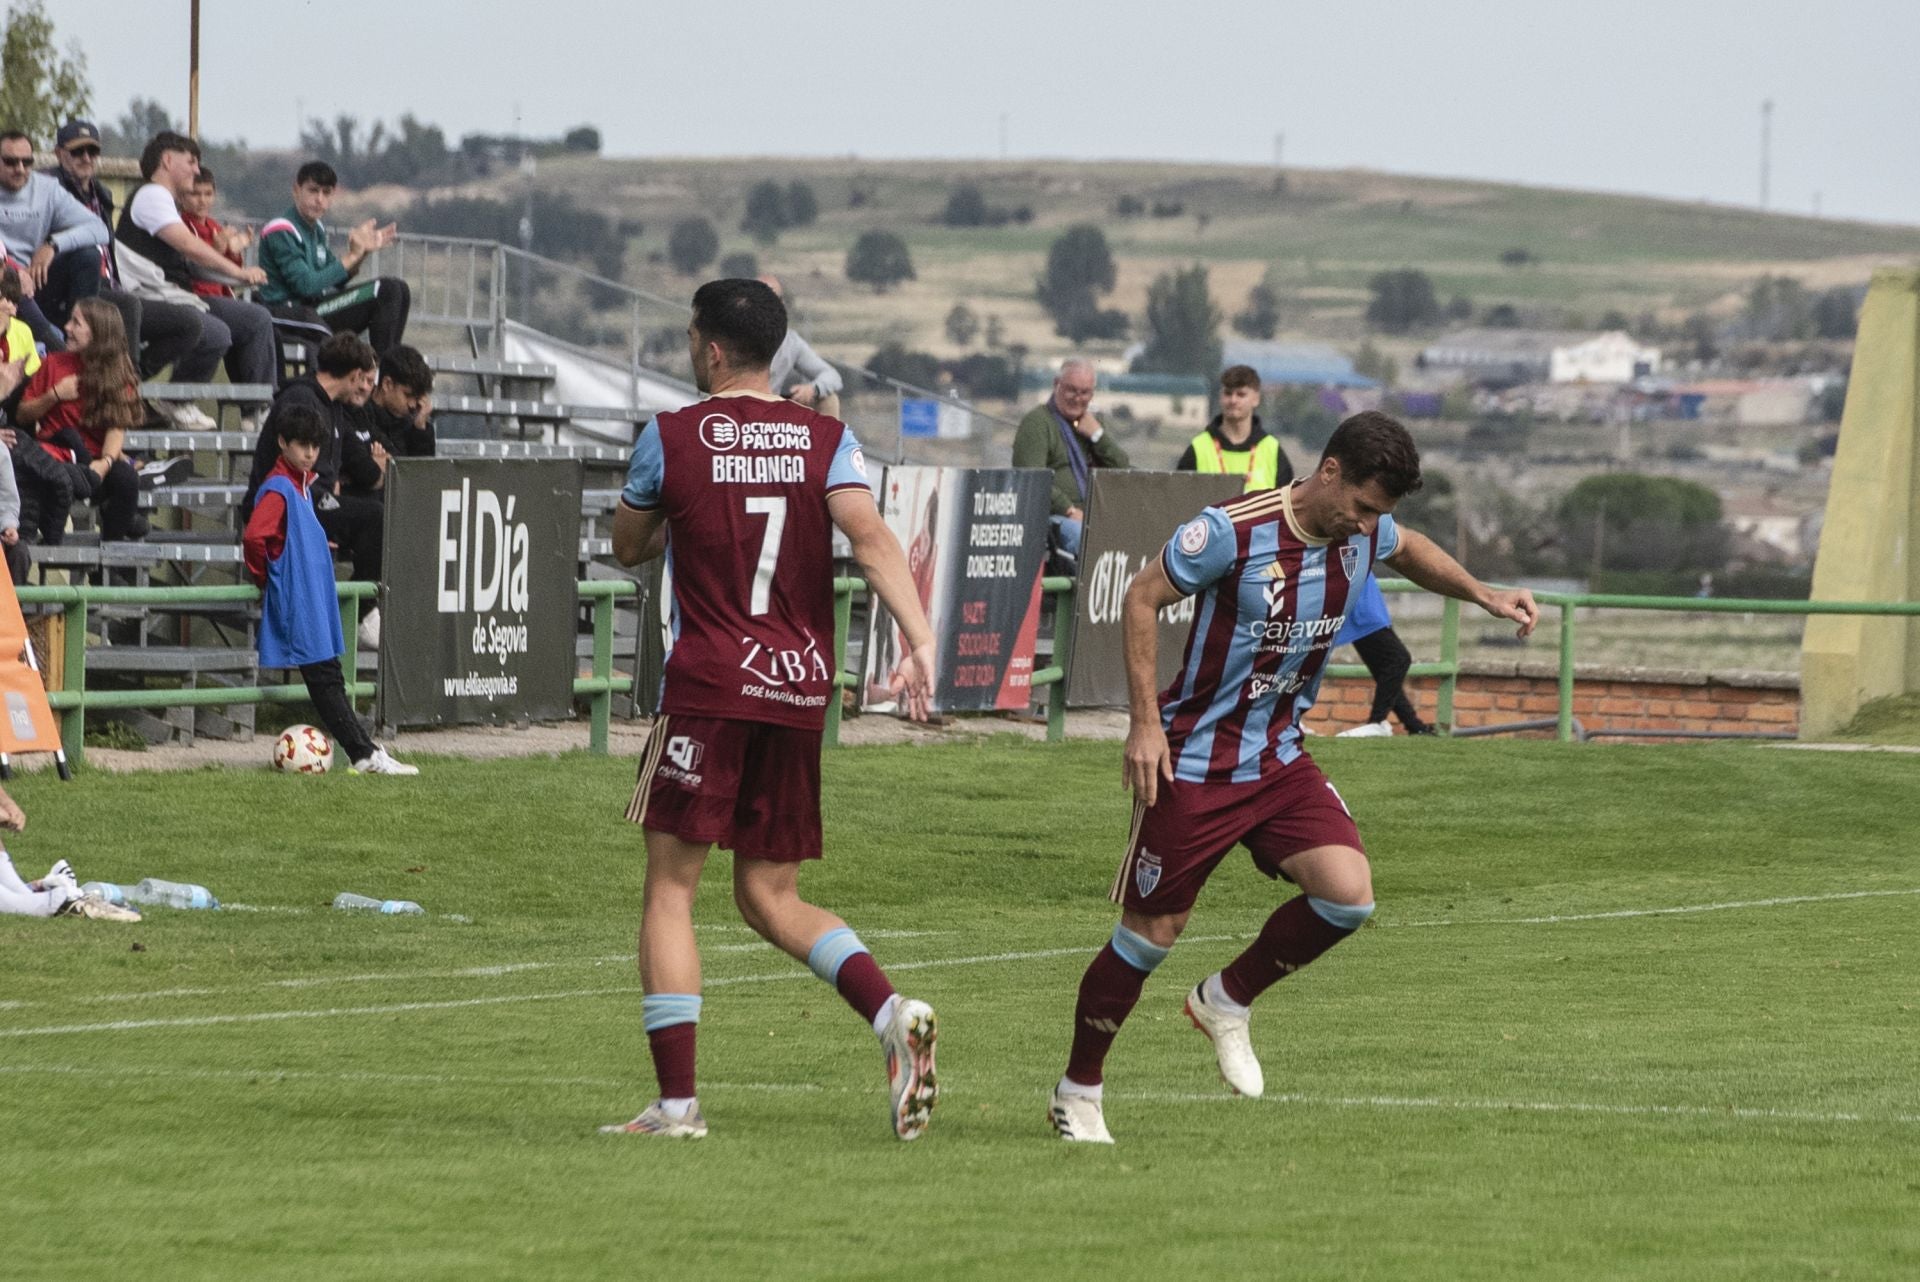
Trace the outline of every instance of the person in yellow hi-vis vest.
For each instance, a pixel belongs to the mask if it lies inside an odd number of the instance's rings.
[[[1277,438],[1265,433],[1255,412],[1261,399],[1261,384],[1258,372],[1248,365],[1235,365],[1221,374],[1221,410],[1201,433],[1195,436],[1176,465],[1176,470],[1233,474],[1245,477],[1244,492],[1276,488],[1293,480],[1294,471]]]

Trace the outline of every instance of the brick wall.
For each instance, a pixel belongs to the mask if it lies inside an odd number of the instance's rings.
[[[1797,733],[1799,718],[1798,674],[1755,672],[1702,673],[1661,669],[1582,667],[1576,669],[1573,713],[1585,730],[1705,730],[1725,732]],[[1557,667],[1550,663],[1486,662],[1462,661],[1454,702],[1456,725],[1466,727],[1557,717],[1558,704]],[[1328,678],[1307,724],[1324,735],[1364,722],[1374,690],[1370,679]],[[1437,678],[1413,678],[1407,682],[1408,695],[1424,720],[1435,718]],[[1631,735],[1607,735],[1607,741],[1632,740]],[[1528,733],[1551,737],[1552,730]]]

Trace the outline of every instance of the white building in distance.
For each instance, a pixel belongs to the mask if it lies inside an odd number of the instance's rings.
[[[1549,381],[1555,383],[1588,383],[1625,384],[1637,378],[1658,374],[1662,355],[1658,348],[1641,345],[1625,332],[1614,331],[1596,335],[1579,342],[1554,346],[1550,354]]]

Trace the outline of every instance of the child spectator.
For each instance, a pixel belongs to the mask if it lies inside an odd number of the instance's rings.
[[[10,420],[27,380],[37,372],[41,363],[37,345],[27,324],[19,315],[23,292],[19,274],[11,265],[0,269],[0,413]]]
[[[210,215],[216,192],[214,171],[201,165],[189,194],[178,203],[183,222],[192,233],[230,261],[236,267],[244,267],[243,251],[251,241],[251,233],[245,229],[228,229]],[[190,285],[194,293],[206,297],[234,297],[232,289],[224,282],[196,272]]]
[[[67,325],[67,351],[49,354],[28,384],[14,416],[16,423],[35,428],[40,447],[60,461],[71,464],[75,498],[84,493],[100,511],[100,531],[103,542],[144,538],[146,524],[136,508],[140,482],[135,464],[124,455],[125,434],[145,420],[121,314],[111,304],[95,298],[77,302]],[[65,513],[50,514],[62,525]]]
[[[325,532],[315,514],[310,490],[316,478],[313,468],[334,430],[310,405],[292,404],[276,409],[272,422],[279,448],[279,459],[259,487],[243,538],[245,564],[250,578],[263,589],[259,652],[262,667],[299,669],[322,721],[358,774],[417,775],[418,768],[398,762],[366,735],[348,699],[339,657],[344,648],[332,561]]]
[[[393,223],[380,227],[371,217],[350,229],[346,251],[337,257],[330,251],[324,222],[338,187],[338,174],[325,162],[311,161],[298,168],[293,186],[293,206],[262,228],[258,258],[268,277],[257,297],[273,310],[276,320],[324,321],[335,333],[365,331],[374,350],[383,353],[403,340],[410,310],[408,283],[397,277],[385,277],[349,284],[368,255],[393,243],[398,230]]]

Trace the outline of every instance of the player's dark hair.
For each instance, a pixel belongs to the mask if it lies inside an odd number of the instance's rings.
[[[380,355],[380,382],[396,382],[414,396],[426,396],[433,391],[434,375],[420,352],[409,345],[399,344]]]
[[[328,440],[328,425],[317,410],[308,405],[287,404],[272,415],[272,424],[278,438],[283,442],[310,445],[324,448]]]
[[[295,185],[299,186],[311,183],[325,189],[331,190],[338,186],[338,174],[328,163],[316,160],[303,163],[296,172]]]
[[[1410,434],[1399,421],[1379,411],[1365,411],[1349,417],[1337,427],[1322,454],[1321,459],[1333,458],[1340,461],[1342,479],[1357,486],[1377,479],[1386,493],[1397,499],[1422,488],[1419,453]]]
[[[1244,388],[1260,389],[1262,385],[1259,373],[1251,366],[1242,364],[1229,367],[1220,375],[1220,386],[1222,391]]]
[[[711,281],[698,288],[693,299],[693,326],[704,339],[719,344],[743,368],[755,369],[768,367],[786,337],[787,315],[785,305],[769,286],[759,280],[734,278]]]
[[[377,368],[378,360],[371,346],[353,333],[339,333],[331,336],[322,343],[319,349],[317,363],[321,372],[335,378],[343,378],[360,371],[371,371]]]
[[[201,155],[200,145],[192,137],[170,130],[163,130],[153,136],[143,149],[140,160],[140,171],[143,178],[150,181],[158,168],[164,155],[171,152],[183,152],[190,155],[197,161]]]
[[[20,277],[17,270],[10,265],[0,269],[0,297],[17,306],[22,301],[23,291]]]

